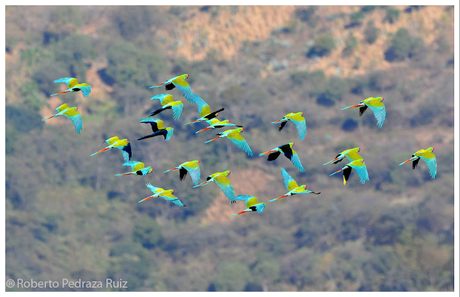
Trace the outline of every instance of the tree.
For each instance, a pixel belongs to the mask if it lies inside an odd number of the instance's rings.
[[[356,48],[357,48],[358,44],[358,42],[356,38],[351,31],[349,34],[346,39],[345,42],[345,46],[343,50],[342,51],[342,55],[345,57],[350,57],[353,53]]]
[[[242,291],[245,287],[251,275],[249,270],[247,266],[241,263],[237,262],[228,262],[223,264],[219,267],[216,280],[214,282],[215,287],[217,291]]]
[[[371,20],[367,22],[366,27],[364,33],[366,42],[370,44],[373,44],[377,39],[379,35],[379,30],[375,25],[374,21]]]
[[[308,51],[307,56],[308,58],[319,57],[328,56],[331,52],[333,50],[336,48],[335,42],[333,36],[329,34],[321,34],[316,38],[314,42],[314,46]]]
[[[392,7],[391,7],[387,9],[385,18],[383,20],[384,22],[388,22],[391,24],[392,24],[399,19],[400,14],[400,10],[396,9]]]

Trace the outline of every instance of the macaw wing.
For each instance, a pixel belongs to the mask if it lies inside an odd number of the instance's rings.
[[[173,134],[174,130],[173,128],[166,130],[166,135],[165,140],[168,141],[170,140]]]
[[[350,162],[361,159],[363,158],[354,150],[352,151],[351,151],[345,155],[348,159]]]
[[[215,124],[220,122],[221,121],[216,118],[214,118],[210,120],[205,121],[211,126]]]
[[[167,192],[163,194],[158,195],[161,197],[166,200],[170,201],[175,204],[179,206],[185,206],[179,199],[169,192]]]
[[[115,137],[110,138],[104,141],[106,142],[110,145],[111,145],[116,142],[120,140],[119,139],[118,136],[113,136]]]
[[[369,105],[369,107],[374,113],[374,115],[377,120],[377,127],[382,128],[384,120],[385,122],[386,113],[385,106],[380,101],[381,105],[381,107],[378,103],[377,106]]]
[[[200,117],[203,117],[211,113],[210,107],[209,106],[202,98],[197,95],[195,97],[195,103],[197,104],[198,110],[200,114]]]
[[[283,181],[288,191],[290,191],[298,187],[298,185],[294,179],[290,176],[284,168],[281,168],[282,175],[283,177]]]
[[[146,185],[154,194],[159,188],[152,186],[151,183],[147,183]]]
[[[64,77],[66,78],[61,78],[54,81],[54,83],[66,83],[68,86],[68,88],[72,88],[74,86],[78,84],[78,80],[76,78],[68,77]]]
[[[182,92],[184,97],[191,103],[195,103],[195,100],[197,95],[192,92],[190,86],[185,80],[184,78],[179,76],[180,77],[178,77],[171,81],[178,90]]]
[[[361,182],[364,185],[366,180],[370,180],[369,177],[366,165],[361,165],[363,166],[354,166],[354,168],[358,174]]]
[[[170,94],[159,94],[154,96],[149,100],[152,100],[159,99],[162,106],[163,106],[171,102],[173,102],[173,96]]]
[[[303,140],[307,133],[306,122],[304,117],[299,115],[300,116],[296,116],[293,118],[291,118],[291,121],[296,125],[298,132],[299,137],[302,141]]]
[[[259,203],[258,202],[257,197],[254,197],[254,196],[250,198],[246,201],[246,204],[247,208],[251,208],[250,207],[255,205]]]
[[[183,104],[181,103],[182,104],[174,105],[172,107],[173,115],[176,120],[178,120],[180,118],[182,110],[183,110]]]
[[[292,151],[293,153],[290,159],[296,168],[301,172],[305,172],[305,170],[302,165],[297,153],[293,150]]]
[[[246,202],[250,199],[254,197],[255,196],[249,195],[239,195],[235,197],[235,200],[241,200]]]
[[[427,152],[428,153],[423,153],[420,157],[425,161],[428,167],[431,178],[434,179],[437,173],[437,163],[435,155]]]
[[[163,121],[159,119],[150,117],[145,119],[140,120],[140,123],[150,123],[152,128],[153,132],[157,132],[159,129],[163,129],[164,128],[163,123]]]
[[[126,143],[128,144],[124,146],[113,146],[121,150],[123,155],[124,161],[125,163],[130,161],[129,160],[131,159],[132,155],[132,151],[130,143]]]
[[[125,166],[129,166],[131,167],[133,172],[134,172],[145,167],[144,163],[136,161],[128,161],[130,162],[126,162],[122,165]]]
[[[200,168],[198,165],[195,167],[187,166],[183,166],[183,168],[184,168],[189,172],[193,182],[194,182],[195,185],[198,185],[201,177]]]
[[[62,104],[61,106],[57,107],[53,113],[53,114],[58,113],[67,109],[69,109],[69,105],[68,107],[67,103]]]
[[[228,138],[241,149],[246,152],[249,156],[253,156],[253,153],[245,139],[238,133],[232,133],[226,137]]]
[[[80,133],[82,129],[82,119],[80,113],[74,109],[69,109],[68,111],[63,114],[65,116],[70,119],[73,123],[75,127],[77,133]]]
[[[79,87],[77,86],[78,89],[80,89],[84,97],[88,97],[91,92],[91,87],[90,85],[86,85],[86,86]]]
[[[258,213],[259,211],[259,213],[263,212],[264,209],[266,205],[266,203],[260,203],[255,205],[254,205]]]
[[[230,181],[227,177],[223,176],[219,176],[214,179],[214,180],[219,187],[228,198],[229,198],[230,202],[236,201],[235,200],[235,195],[233,187]]]

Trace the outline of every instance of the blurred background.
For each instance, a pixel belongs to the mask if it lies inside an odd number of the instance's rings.
[[[453,199],[454,109],[453,6],[276,6],[151,6],[145,7],[71,6],[6,6],[6,279],[69,280],[128,280],[128,290],[145,291],[453,291]],[[215,110],[225,107],[222,117],[245,127],[243,135],[256,155],[250,158],[227,139],[204,145],[216,132],[193,133],[207,124],[183,125],[199,116],[195,105],[189,104],[177,89],[171,91],[176,100],[184,100],[184,112],[177,122],[168,111],[157,116],[175,129],[171,142],[158,138],[141,141],[135,139],[151,133],[150,127],[138,122],[160,106],[149,98],[165,90],[147,88],[183,73],[190,74],[189,84]],[[264,212],[229,217],[245,208],[242,201],[232,205],[215,184],[193,190],[189,176],[180,183],[177,173],[161,173],[186,161],[200,159],[202,179],[215,172],[229,170],[236,194],[254,195],[266,202],[285,193],[280,167],[284,167],[293,178],[322,195],[301,195],[268,204]],[[90,158],[103,140],[115,135],[131,140],[134,159],[156,169],[149,176],[114,177],[128,169],[122,166],[121,151],[113,150]],[[343,150],[360,146],[371,180],[362,186],[354,171],[345,187],[340,175],[328,177],[347,163],[322,166]],[[360,118],[357,110],[339,110],[372,96],[385,98],[387,118],[380,130],[370,109]],[[292,141],[307,173],[299,173],[285,157],[269,163],[257,154]],[[434,146],[438,164],[437,178],[431,181],[424,161],[413,171],[410,164],[398,167],[416,151]],[[80,136],[67,118],[40,121],[63,103],[79,107],[84,122]],[[66,86],[52,83],[56,79],[70,76],[93,86],[89,99],[77,93],[48,97]],[[280,132],[271,122],[297,111],[304,111],[308,132],[304,142],[291,122]],[[188,207],[182,208],[160,199],[136,203],[151,194],[145,183],[173,190]]]

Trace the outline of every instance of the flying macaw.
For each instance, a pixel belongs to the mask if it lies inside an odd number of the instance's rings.
[[[305,169],[304,169],[296,152],[292,149],[294,145],[294,143],[288,143],[290,144],[285,144],[275,148],[269,151],[259,154],[259,156],[266,155],[268,154],[268,161],[272,161],[277,159],[282,152],[284,154],[286,158],[290,159],[291,161],[297,169],[301,172],[305,172]]]
[[[130,160],[132,156],[132,152],[130,143],[128,139],[125,139],[119,140],[117,136],[115,136],[104,141],[109,144],[109,146],[97,152],[92,154],[91,156],[93,156],[105,151],[109,150],[113,148],[117,148],[121,150],[123,155],[124,161],[126,164]]]
[[[412,161],[412,168],[415,169],[418,164],[420,160],[420,158],[424,160],[428,166],[429,172],[432,179],[434,179],[437,173],[437,163],[435,155],[433,153],[434,149],[433,147],[429,147],[428,149],[423,150],[423,149],[418,151],[414,153],[410,159],[398,165],[400,166],[409,162]]]
[[[242,200],[245,201],[247,209],[244,210],[235,214],[230,215],[235,216],[246,213],[250,212],[254,212],[256,211],[260,213],[263,212],[264,208],[265,208],[266,204],[265,202],[258,203],[257,197],[248,195],[239,195],[234,199],[238,200]]]
[[[42,120],[43,121],[63,115],[70,119],[73,123],[77,132],[79,135],[82,129],[82,119],[77,107],[71,107],[71,108],[65,103],[60,106],[56,108],[52,115]]]
[[[193,181],[194,185],[198,185],[200,178],[200,169],[199,165],[200,161],[196,160],[192,161],[185,162],[176,167],[169,170],[164,171],[164,173],[166,173],[172,171],[179,170],[179,176],[180,180],[183,180],[186,176],[188,171],[189,173],[190,171],[190,175]]]
[[[279,131],[281,131],[287,123],[288,121],[292,121],[296,126],[298,131],[299,138],[303,141],[307,133],[306,122],[304,117],[303,116],[304,112],[299,112],[297,113],[290,113],[283,117],[283,119],[273,122],[272,123],[272,124],[281,123],[279,127]]]
[[[178,120],[181,114],[183,107],[183,102],[181,101],[173,101],[173,96],[169,94],[159,94],[161,95],[153,96],[151,100],[155,99],[159,99],[161,103],[162,107],[161,108],[154,111],[150,116],[153,116],[163,111],[168,109],[172,109],[174,118]]]
[[[151,167],[145,167],[144,163],[135,161],[130,161],[125,163],[124,162],[123,166],[129,166],[132,168],[132,172],[130,172],[119,174],[115,174],[115,176],[119,176],[136,175],[146,175],[154,171],[155,170]]]
[[[163,86],[165,86],[165,90],[168,91],[174,89],[176,86],[178,90],[182,92],[184,97],[191,103],[195,103],[196,98],[199,97],[199,96],[192,92],[190,86],[190,85],[184,80],[189,78],[189,74],[182,74],[184,75],[177,76],[155,86],[149,87],[152,88],[157,88]]]
[[[311,193],[317,195],[318,195],[322,192],[315,192],[308,190],[307,189],[307,185],[298,186],[298,185],[294,179],[288,174],[284,168],[281,168],[283,179],[285,186],[289,192],[275,199],[270,200],[270,202],[276,201],[284,198],[298,194],[302,194]]]
[[[373,98],[374,97],[370,97],[360,102],[360,104],[346,107],[341,110],[343,110],[360,107],[359,108],[359,116],[361,116],[365,112],[368,107],[374,112],[374,115],[377,120],[377,127],[382,128],[383,123],[385,120],[386,114],[385,107],[384,102],[383,104],[384,99],[383,97],[379,97]]]
[[[209,105],[200,97],[197,96],[195,102],[197,104],[199,113],[200,114],[200,118],[191,122],[184,124],[186,125],[195,123],[203,121],[207,121],[212,119],[218,116],[220,112],[224,110],[224,108],[222,108],[218,110],[211,113]]]
[[[154,193],[154,194],[139,201],[138,203],[148,200],[153,198],[160,197],[177,205],[185,207],[187,205],[185,205],[175,196],[172,194],[176,191],[172,189],[168,190],[163,190],[165,189],[154,187],[149,183],[145,185]]]
[[[162,120],[155,118],[154,118],[148,117],[150,118],[143,119],[139,122],[142,123],[149,123],[151,126],[154,133],[140,138],[138,140],[154,137],[159,135],[163,135],[165,140],[169,141],[173,134],[174,129],[170,127],[164,127],[164,124]]]
[[[343,171],[343,184],[345,185],[347,181],[352,170],[352,168],[356,170],[359,176],[360,180],[362,184],[365,184],[366,180],[370,180],[368,175],[368,171],[367,170],[366,165],[363,159],[358,159],[360,160],[355,160],[351,162],[346,165],[341,169],[335,172],[330,175],[331,176],[339,172]]]
[[[83,83],[79,84],[77,79],[76,78],[68,77],[64,77],[66,78],[61,78],[54,81],[54,83],[65,83],[68,85],[68,89],[62,92],[56,93],[49,96],[54,96],[67,93],[81,91],[84,97],[88,97],[91,91],[91,87],[88,83]]]
[[[364,159],[357,153],[361,150],[360,149],[359,147],[355,148],[354,148],[346,150],[340,153],[332,160],[322,165],[326,165],[331,163],[336,164],[340,162],[346,157],[347,157],[349,161],[359,160],[360,159]]]
[[[208,176],[207,181],[199,184],[193,187],[194,188],[207,185],[207,184],[211,182],[215,182],[223,192],[229,199],[230,203],[234,203],[237,201],[236,200],[233,187],[230,181],[227,177],[231,174],[231,171],[227,171],[223,172],[218,172]]]
[[[208,127],[200,130],[194,133],[199,133],[204,131],[217,128],[221,128],[231,126],[242,127],[244,126],[233,124],[232,122],[231,124],[229,120],[224,120],[220,121],[216,118],[210,119],[212,120],[207,121],[209,125]]]
[[[231,129],[218,133],[218,137],[216,137],[212,139],[205,142],[206,143],[212,142],[220,138],[222,138],[226,137],[239,147],[241,149],[246,152],[249,156],[253,156],[253,153],[245,139],[239,134],[244,131],[244,128],[240,127],[242,128]]]

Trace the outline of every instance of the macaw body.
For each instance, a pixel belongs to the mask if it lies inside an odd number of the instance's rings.
[[[354,148],[346,150],[340,153],[332,160],[322,165],[326,165],[331,163],[336,164],[340,162],[346,157],[347,157],[349,161],[359,160],[360,159],[364,159],[357,153],[361,150],[360,149],[359,147],[355,148]]]
[[[199,97],[199,96],[192,92],[190,86],[186,81],[187,78],[188,80],[189,75],[187,74],[182,74],[184,75],[177,76],[155,86],[149,87],[152,88],[156,88],[164,86],[166,91],[172,90],[172,89],[176,88],[183,93],[183,96],[191,103],[195,103],[197,97]]]
[[[244,210],[235,214],[230,215],[235,216],[246,213],[250,212],[254,212],[256,211],[260,213],[262,213],[266,205],[266,203],[264,202],[258,203],[257,197],[248,195],[237,195],[235,199],[237,200],[241,200],[245,201],[246,205],[247,208]]]
[[[308,190],[307,189],[307,185],[304,185],[298,186],[297,182],[288,174],[284,168],[281,168],[282,175],[283,177],[283,181],[287,190],[289,192],[275,199],[270,200],[270,202],[276,201],[291,196],[298,194],[304,194],[311,193],[317,195],[318,195],[322,192],[315,192]]]
[[[79,135],[82,129],[82,121],[81,116],[78,110],[78,107],[70,107],[65,103],[60,106],[56,108],[52,115],[42,120],[43,121],[54,118],[60,116],[64,116],[70,119],[73,123],[77,132]]]
[[[233,187],[230,181],[227,177],[231,174],[231,171],[227,171],[223,172],[218,172],[208,176],[207,181],[199,184],[193,187],[194,188],[207,185],[208,184],[212,182],[215,182],[223,192],[229,199],[230,203],[234,203],[237,201],[236,200]]]
[[[305,170],[303,167],[297,154],[293,149],[294,143],[290,143],[275,148],[269,151],[260,154],[259,156],[266,155],[268,154],[268,161],[272,161],[277,159],[279,157],[281,153],[283,153],[285,157],[289,159],[300,172],[305,172]]]
[[[154,118],[148,117],[150,118],[143,119],[139,122],[142,123],[146,123],[150,124],[154,133],[140,138],[137,140],[141,140],[157,136],[162,135],[166,141],[169,141],[173,134],[174,129],[170,127],[164,127],[164,124],[162,120]]]
[[[410,159],[398,165],[400,166],[409,162],[412,161],[412,168],[415,169],[421,159],[425,161],[428,166],[429,172],[432,179],[434,179],[437,173],[437,163],[435,155],[433,154],[434,148],[432,147],[427,148],[429,149],[423,149],[418,151],[414,153]]]
[[[246,152],[249,156],[253,156],[253,153],[245,139],[239,134],[244,131],[244,128],[239,128],[235,129],[231,129],[217,134],[219,136],[205,142],[206,143],[212,142],[220,138],[222,138],[226,137],[239,147],[241,149]]]
[[[307,133],[306,122],[304,116],[303,118],[304,113],[303,112],[300,112],[296,113],[290,113],[283,117],[283,119],[273,122],[272,123],[272,124],[281,123],[279,127],[279,131],[281,131],[287,123],[289,121],[293,122],[296,126],[298,131],[298,135],[301,140],[305,140],[304,139]]]
[[[190,175],[193,181],[194,185],[198,185],[200,178],[201,174],[200,173],[200,169],[199,165],[200,161],[196,160],[192,161],[185,162],[176,167],[169,170],[164,171],[164,173],[168,173],[167,172],[179,170],[179,176],[180,180],[183,180],[186,176],[188,171],[189,173],[190,171]]]
[[[360,160],[355,160],[349,163],[341,169],[335,172],[330,175],[331,176],[339,172],[343,171],[343,184],[345,185],[347,181],[352,170],[353,169],[355,169],[359,176],[361,184],[365,184],[366,180],[370,180],[368,175],[368,171],[367,170],[366,165],[363,159],[358,159]]]
[[[209,125],[209,126],[194,133],[199,133],[205,131],[218,128],[228,127],[231,126],[242,127],[244,126],[233,124],[232,122],[231,124],[229,120],[224,120],[220,121],[216,118],[214,118],[212,119],[207,121]]]
[[[115,176],[120,176],[135,175],[139,175],[143,176],[148,174],[154,171],[155,170],[151,167],[145,167],[144,163],[135,161],[130,161],[125,163],[124,162],[123,166],[130,166],[132,169],[132,171],[130,172],[119,174],[115,174]]]
[[[49,96],[54,96],[67,93],[81,91],[84,97],[88,97],[91,91],[91,87],[90,85],[86,83],[82,83],[80,84],[76,78],[68,77],[64,78],[61,78],[57,80],[54,81],[54,83],[65,83],[68,85],[68,89],[62,92],[56,93]]]
[[[128,139],[125,139],[119,140],[117,136],[104,140],[110,145],[105,148],[97,152],[92,154],[91,156],[93,156],[105,151],[109,150],[113,148],[117,148],[121,150],[123,155],[124,161],[126,164],[130,160],[132,156],[132,152],[130,143]]]
[[[222,108],[216,111],[212,112],[211,111],[209,106],[202,98],[198,96],[195,98],[195,102],[197,105],[200,116],[200,118],[191,122],[184,124],[186,125],[203,121],[207,121],[217,117],[220,114],[218,113],[224,110],[224,108]]]
[[[172,109],[174,118],[177,120],[179,119],[182,112],[183,106],[183,102],[181,101],[173,101],[173,96],[169,94],[160,94],[152,97],[151,100],[155,99],[159,99],[161,103],[162,107],[161,108],[154,111],[150,116],[153,116],[160,113],[165,110],[170,109]]]
[[[360,102],[360,104],[346,107],[341,110],[343,110],[360,107],[359,108],[359,116],[363,116],[362,115],[369,107],[374,113],[374,115],[377,120],[377,127],[382,128],[386,115],[385,106],[383,102],[385,98],[381,97],[370,97]]]
[[[145,185],[154,193],[154,194],[143,199],[138,202],[139,203],[153,198],[160,197],[177,205],[185,207],[187,205],[185,205],[175,196],[172,194],[176,191],[172,189],[168,190],[163,190],[165,189],[154,187],[149,183]]]

